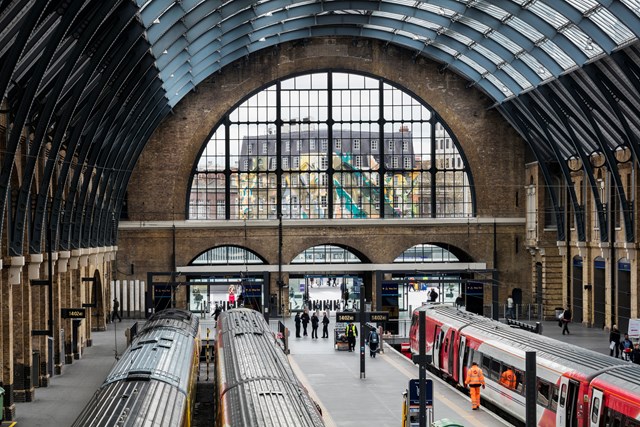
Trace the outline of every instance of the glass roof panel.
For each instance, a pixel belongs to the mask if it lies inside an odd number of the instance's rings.
[[[640,16],[640,0],[620,0],[623,4],[633,11],[634,11],[636,15]]]
[[[433,42],[432,46],[437,48],[451,55],[451,56],[455,56],[458,52],[447,45],[439,42]]]
[[[539,43],[539,47],[552,57],[564,71],[576,66],[575,61],[570,57],[561,49],[554,43],[547,39]]]
[[[508,21],[507,24],[508,25],[516,30],[532,41],[534,42],[543,38],[543,34],[538,31],[530,25],[519,18],[514,17]]]
[[[492,4],[491,4],[484,0],[482,0],[473,4],[473,8],[474,7],[491,16],[501,20],[505,19],[510,14],[504,10]]]
[[[593,0],[565,0],[566,2],[578,10],[582,13],[595,7],[600,5],[599,1]]]
[[[523,62],[536,72],[543,79],[551,77],[551,74],[546,67],[545,67],[536,59],[532,55],[527,52],[523,52],[519,57],[522,62]]]
[[[489,34],[489,38],[495,41],[503,47],[514,53],[521,51],[522,47],[509,38],[505,36],[501,33],[497,31],[494,31]]]
[[[597,56],[603,53],[602,48],[583,32],[580,28],[573,24],[571,24],[564,29],[563,34],[570,40],[582,51],[590,58]]]
[[[529,80],[528,80],[510,64],[507,64],[501,69],[506,73],[515,81],[525,90],[534,87]]]
[[[459,22],[466,25],[475,30],[481,33],[484,33],[486,32],[491,28],[479,21],[465,17],[461,17],[458,21]]]
[[[548,5],[539,1],[537,1],[529,6],[529,10],[533,13],[540,17],[547,22],[549,22],[553,27],[557,29],[561,27],[569,22],[567,18],[563,15]]]
[[[475,70],[480,74],[483,74],[487,72],[487,70],[472,59],[465,55],[460,55],[458,59],[471,67]]]
[[[509,88],[500,81],[495,75],[491,74],[486,74],[485,79],[489,81],[503,93],[505,97],[510,97],[514,95]]]
[[[457,40],[466,45],[470,45],[473,41],[472,39],[462,34],[452,30],[448,29],[443,33],[445,34],[453,39]]]
[[[621,23],[609,10],[601,7],[594,11],[589,17],[597,25],[618,45],[624,44],[634,39],[635,37],[634,33],[626,26]]]
[[[497,64],[503,62],[503,58],[502,58],[482,45],[477,44],[474,46],[474,50],[486,57],[495,64]]]

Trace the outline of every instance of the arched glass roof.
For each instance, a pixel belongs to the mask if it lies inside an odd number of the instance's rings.
[[[429,2],[410,0],[368,1],[294,1],[288,0],[215,2],[198,0],[136,0],[140,9],[138,17],[143,25],[167,93],[169,104],[173,106],[189,91],[210,75],[226,65],[255,51],[296,39],[326,35],[345,35],[382,40],[402,46],[435,60],[466,78],[499,103],[529,90],[548,80],[573,70],[602,55],[610,53],[636,40],[640,29],[638,17],[638,2],[619,2],[588,0],[549,1],[535,0],[488,1],[484,0],[438,0]]]
[[[637,41],[640,30],[640,0],[355,0],[216,0],[51,0],[0,0],[0,128],[6,136],[0,167],[0,229],[9,239],[8,256],[20,255],[28,243],[29,253],[43,252],[45,228],[51,229],[60,250],[116,244],[117,224],[131,173],[149,137],[177,103],[211,74],[260,50],[318,37],[350,37],[394,45],[438,63],[441,69],[457,73],[485,94],[534,151],[548,185],[554,168],[571,184],[567,160],[578,159],[596,199],[598,190],[589,163],[593,157],[603,158],[620,194],[624,194],[615,155],[622,148],[636,162],[640,155],[640,52]],[[633,240],[632,211],[621,197],[627,241]],[[573,212],[581,212],[577,197],[572,193]],[[578,217],[579,240],[583,240],[585,226]],[[602,241],[607,241],[606,227],[600,227]],[[558,229],[563,229],[557,203]],[[603,205],[598,199],[600,213],[604,221]]]

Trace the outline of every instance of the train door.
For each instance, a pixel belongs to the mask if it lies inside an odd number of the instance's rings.
[[[454,369],[455,355],[455,344],[454,340],[455,336],[455,330],[451,329],[448,331],[449,339],[448,337],[449,342],[447,355],[448,361],[448,369],[447,371],[453,378],[455,373]]]
[[[590,406],[589,419],[589,427],[599,427],[603,412],[604,408],[603,396],[603,392],[599,390],[594,388],[592,394]]]
[[[435,335],[433,348],[432,359],[435,367],[440,369],[440,349],[444,334],[444,331],[442,331],[440,326],[436,326],[435,331]]]
[[[458,383],[462,386],[464,386],[464,369],[466,364],[466,360],[468,352],[468,348],[466,346],[466,336],[460,336],[460,341],[459,350],[458,357],[459,355],[458,374]]]
[[[559,397],[556,415],[556,427],[575,427],[578,425],[577,420],[577,400],[579,384],[565,377],[561,377]]]

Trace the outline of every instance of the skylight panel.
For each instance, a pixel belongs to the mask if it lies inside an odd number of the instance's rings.
[[[573,24],[570,24],[562,33],[586,54],[590,58],[592,58],[599,55],[603,53],[602,48],[583,32],[580,28]]]
[[[449,29],[447,29],[444,34],[445,34],[453,39],[457,40],[466,45],[468,45],[474,41],[470,38],[462,34]]]
[[[509,13],[502,9],[498,7],[488,3],[484,0],[474,3],[473,7],[474,7],[491,16],[501,21],[507,17],[508,17]]]
[[[483,23],[479,21],[463,16],[457,21],[459,22],[470,27],[471,28],[481,33],[484,33],[490,29],[490,27]]]
[[[556,10],[552,8],[548,5],[539,1],[537,1],[530,5],[529,10],[544,20],[552,25],[556,29],[560,28],[568,23],[568,19]]]
[[[532,86],[531,82],[528,80],[510,64],[506,64],[502,69],[505,73],[509,75],[513,80],[517,82],[520,87],[524,90],[531,88]]]
[[[539,48],[544,51],[553,58],[564,71],[566,71],[576,66],[577,65],[574,60],[570,57],[561,49],[554,43],[547,39],[539,43]]]
[[[569,4],[576,9],[582,13],[583,13],[601,4],[598,1],[594,0],[565,0],[565,2]]]
[[[440,26],[431,21],[427,21],[417,18],[411,17],[406,18],[406,22],[416,25],[421,26],[426,28],[435,29],[439,27]]]
[[[504,61],[504,59],[482,45],[474,45],[474,50],[485,57],[489,60],[494,64],[498,64]]]
[[[511,39],[507,37],[498,31],[493,31],[489,36],[489,38],[495,41],[503,47],[509,50],[510,52],[515,53],[523,49],[522,47],[516,43]]]
[[[519,32],[532,41],[540,40],[544,35],[538,31],[528,24],[519,18],[513,16],[513,19],[510,19],[507,24],[508,25]]]
[[[482,66],[476,62],[472,59],[465,55],[460,55],[457,59],[464,63],[468,65],[476,71],[481,75],[487,73],[487,70]]]
[[[455,56],[458,52],[447,45],[437,42],[435,42],[431,45],[447,53],[452,56]]]
[[[548,69],[540,63],[537,59],[527,52],[523,52],[519,57],[519,59],[538,74],[542,80],[552,77],[552,76]]]
[[[635,39],[636,38],[634,34],[630,29],[617,19],[617,17],[604,7],[599,7],[588,17],[596,24],[619,46]]]
[[[500,90],[505,97],[510,97],[514,95],[514,93],[500,80],[494,75],[489,73],[489,74],[484,75],[484,77],[487,81],[491,82],[494,86]]]
[[[640,16],[640,0],[620,0],[621,2],[637,15]]]

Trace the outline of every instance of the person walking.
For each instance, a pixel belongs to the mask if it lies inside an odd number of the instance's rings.
[[[513,319],[515,318],[514,311],[514,301],[511,294],[507,297],[506,308],[507,306],[505,318],[509,319]]]
[[[121,323],[122,319],[119,313],[120,304],[117,298],[114,298],[113,302],[113,306],[112,317],[111,321],[114,322],[116,317],[118,318]]]
[[[302,324],[303,332],[303,336],[307,336],[307,327],[310,320],[310,317],[306,308],[305,309],[302,315],[300,316]]]
[[[355,348],[356,338],[358,334],[357,328],[355,324],[353,323],[349,323],[346,330],[346,334],[348,341],[349,346],[349,350],[350,352],[354,351]]]
[[[323,334],[322,338],[329,338],[328,331],[328,326],[330,322],[326,312],[325,310],[322,321],[323,327]]]
[[[614,356],[614,350],[615,352],[615,357],[618,358],[620,353],[620,344],[621,336],[619,331],[617,325],[613,325],[610,332],[609,336],[610,350],[610,356]]]
[[[219,305],[217,304],[216,303],[215,308],[213,314],[214,323],[214,327],[218,328],[217,327],[217,321],[219,316],[221,312],[221,309]]]
[[[301,313],[297,312],[294,318],[295,328],[296,334],[296,338],[300,338],[300,331],[301,321],[300,314]]]
[[[311,321],[312,333],[311,335],[313,340],[318,338],[318,332],[319,318],[317,314],[317,312],[314,312],[311,317]]]
[[[367,339],[370,351],[370,357],[376,358],[375,357],[378,350],[378,347],[380,338],[378,333],[376,329],[375,328],[371,330]]]
[[[569,334],[570,334],[569,330],[568,329],[568,324],[571,322],[572,316],[571,310],[569,308],[565,309],[562,315],[561,319],[563,323],[562,335]]]
[[[467,372],[465,381],[465,385],[469,386],[471,401],[473,410],[479,409],[480,405],[480,387],[485,388],[485,381],[484,376],[482,370],[478,366],[476,362],[472,362],[472,365]]]

